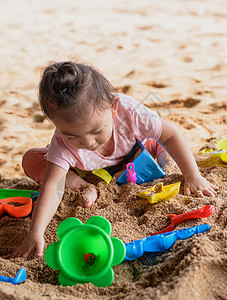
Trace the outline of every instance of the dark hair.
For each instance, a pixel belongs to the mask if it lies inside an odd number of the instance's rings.
[[[57,113],[58,110],[64,110],[69,112],[73,110],[75,119],[75,108],[77,113],[80,113],[88,107],[88,103],[92,104],[94,110],[97,107],[101,109],[105,109],[108,103],[110,106],[114,101],[114,96],[115,90],[108,80],[97,70],[91,66],[69,61],[64,62],[56,62],[47,67],[43,72],[39,86],[39,91],[38,95],[42,111],[48,118],[53,119]]]

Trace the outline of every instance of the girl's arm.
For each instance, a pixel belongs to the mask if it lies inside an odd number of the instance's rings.
[[[64,192],[66,175],[67,172],[62,168],[54,164],[47,162],[47,166],[43,184],[40,194],[36,203],[32,216],[32,220],[30,229],[27,235],[20,246],[13,252],[12,257],[22,257],[26,258],[29,257],[36,252],[37,256],[41,257],[43,255],[44,241],[43,235],[47,226],[51,220],[55,213],[62,198]]]
[[[162,133],[160,138],[158,142],[162,145],[177,163],[183,175],[185,180],[185,184],[184,189],[186,195],[193,193],[198,196],[203,197],[205,195],[215,197],[216,191],[218,187],[209,183],[207,180],[200,175],[197,165],[188,145],[185,141],[183,137],[174,125],[162,119]]]

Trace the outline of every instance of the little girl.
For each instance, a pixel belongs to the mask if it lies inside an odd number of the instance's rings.
[[[40,184],[42,188],[32,216],[31,228],[24,241],[13,253],[13,257],[30,257],[35,251],[38,257],[43,256],[44,241],[43,237],[45,230],[55,213],[64,193],[64,188],[80,189],[87,183],[74,172],[71,168],[76,167],[83,170],[93,170],[116,165],[122,161],[125,156],[129,154],[137,139],[141,141],[146,140],[145,147],[158,161],[159,165],[164,166],[169,153],[178,165],[185,179],[184,191],[186,195],[194,194],[201,197],[205,195],[214,197],[218,187],[211,184],[200,175],[197,165],[189,148],[175,126],[159,117],[157,113],[147,108],[142,104],[128,96],[116,93],[107,79],[93,67],[68,61],[52,64],[44,70],[39,87],[39,99],[42,110],[47,117],[52,121],[56,128],[50,144],[44,149],[35,148],[28,150],[24,155],[22,165],[26,174]],[[90,192],[81,204],[85,207],[90,207],[96,200],[98,196],[95,186],[90,184]]]

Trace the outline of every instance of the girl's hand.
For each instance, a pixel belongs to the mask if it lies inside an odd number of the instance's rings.
[[[29,231],[29,232],[19,247],[16,248],[12,254],[13,259],[14,258],[17,257],[28,258],[34,254],[35,252],[38,257],[42,257],[43,256],[44,240],[43,235],[34,234],[32,231]]]
[[[204,178],[200,175],[197,176],[190,177],[186,177],[185,179],[185,183],[184,188],[185,195],[189,196],[192,193],[199,197],[209,196],[211,197],[215,197],[217,193],[216,190],[218,190],[218,187],[210,183]]]

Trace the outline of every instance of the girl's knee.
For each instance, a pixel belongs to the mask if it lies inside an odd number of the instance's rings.
[[[47,163],[45,155],[47,153],[47,149],[41,148],[32,148],[25,152],[25,153],[22,159],[22,166],[26,175],[34,180],[38,183],[41,184],[43,181],[43,179]]]
[[[148,138],[144,144],[145,148],[154,158],[158,158],[159,154],[163,151],[165,151],[165,150],[158,142],[151,138]]]
[[[22,165],[23,169],[27,169],[28,165],[29,166],[33,159],[34,154],[32,153],[34,152],[33,149],[33,148],[25,152],[22,158]]]

